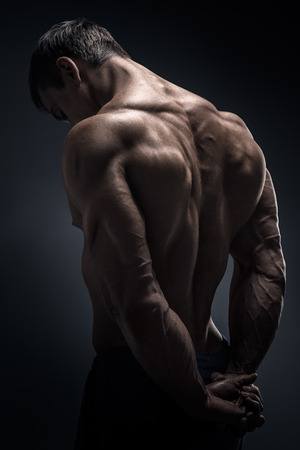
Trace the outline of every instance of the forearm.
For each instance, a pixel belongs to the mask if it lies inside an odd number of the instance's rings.
[[[278,213],[275,192],[269,172],[267,170],[264,189],[258,204],[251,218],[239,232],[231,243],[231,253],[234,259],[234,271],[231,285],[229,315],[229,323],[232,357],[228,367],[228,372],[242,373],[256,371],[268,350],[274,338],[279,322],[282,310],[285,287],[285,263],[281,245],[281,239],[278,220]]]
[[[204,384],[197,367],[194,347],[187,329],[175,312],[169,308],[168,304],[154,276],[146,268],[151,266],[144,261],[142,266],[143,276],[139,277],[136,271],[134,278],[124,269],[118,282],[108,285],[102,276],[102,292],[111,317],[119,326],[129,346],[137,360],[148,374],[186,413],[199,419],[228,424],[235,424],[245,415],[246,410],[241,406],[214,395]],[[246,385],[250,380],[245,380]]]
[[[211,385],[205,386],[197,368],[194,348],[188,331],[176,313],[169,308],[157,284],[153,283],[150,297],[145,296],[137,302],[133,302],[136,306],[129,314],[124,315],[120,311],[114,316],[130,348],[138,361],[151,378],[188,414],[202,420],[231,425],[238,423],[245,415],[247,411],[245,406],[232,403],[227,397],[223,389],[218,396],[210,389]],[[250,374],[250,378],[239,378],[240,386],[254,382],[254,378]],[[232,394],[237,395],[236,384]]]
[[[248,268],[242,275],[236,267],[232,283],[229,313],[229,325],[231,349],[231,359],[228,365],[227,373],[251,373],[256,372],[267,352],[274,338],[279,324],[283,303],[284,288],[285,280],[283,270],[278,271],[278,277],[271,277]]]
[[[126,276],[126,289],[124,279],[122,283],[122,291],[118,290],[117,285],[106,290],[106,302],[110,310],[114,309],[114,319],[120,328],[130,348],[138,361],[151,378],[176,402],[189,414],[203,418],[207,395],[205,386],[199,373],[197,366],[194,347],[187,329],[175,312],[170,309],[155,279],[152,279],[150,272],[146,277],[145,272],[142,280],[137,276],[135,280],[130,281],[130,275]],[[130,309],[126,307],[127,302],[131,304]],[[127,300],[129,296],[131,300]]]

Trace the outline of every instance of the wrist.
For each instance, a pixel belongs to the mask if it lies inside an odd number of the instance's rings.
[[[247,375],[253,373],[254,371],[246,364],[237,363],[236,361],[230,361],[227,366],[225,373],[228,374],[243,375]]]

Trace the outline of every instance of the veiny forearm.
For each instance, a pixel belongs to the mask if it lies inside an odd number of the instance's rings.
[[[133,273],[125,271],[118,281],[108,286],[106,281],[102,279],[102,288],[108,308],[113,314],[113,318],[120,328],[130,348],[138,361],[151,378],[188,413],[194,416],[203,417],[206,400],[206,390],[196,364],[195,351],[189,334],[185,326],[175,312],[169,308],[168,304],[157,282],[152,273],[150,262],[144,261],[140,268],[140,275],[137,270]]]
[[[257,370],[268,350],[273,340],[279,324],[283,303],[284,288],[285,282],[283,262],[279,256],[278,266],[272,268],[273,274],[263,273],[256,269],[249,268],[242,273],[236,264],[235,273],[232,281],[229,317],[229,323],[232,357],[227,369],[227,373],[253,373]]]
[[[232,354],[232,359],[228,367],[228,372],[241,373],[249,373],[257,370],[272,342],[279,324],[282,309],[285,286],[285,263],[282,251],[278,218],[277,203],[274,189],[270,175],[267,170],[263,193],[252,217],[236,236],[231,245],[231,253],[234,259],[234,272],[231,285],[229,315],[229,324]]]
[[[197,366],[194,347],[187,329],[175,312],[170,308],[151,270],[150,261],[143,261],[141,265],[142,277],[135,271],[131,274],[125,270],[120,276],[119,281],[109,285],[102,279],[102,290],[104,294],[106,303],[113,319],[119,326],[129,346],[137,360],[148,374],[186,413],[199,419],[228,424],[234,424],[243,418],[247,410],[243,407],[226,400],[226,396],[216,396],[204,384]],[[254,380],[245,379],[241,384],[248,384]]]

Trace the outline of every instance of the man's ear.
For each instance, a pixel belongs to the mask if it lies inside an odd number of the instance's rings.
[[[79,85],[81,81],[81,78],[79,69],[75,62],[70,58],[68,57],[62,56],[57,59],[56,64],[58,68],[61,72],[62,78],[63,76],[64,81],[72,81]]]

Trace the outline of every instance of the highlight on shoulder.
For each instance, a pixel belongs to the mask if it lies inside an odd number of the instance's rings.
[[[80,122],[72,127],[65,139],[64,144],[64,152],[80,150],[84,148],[92,149],[94,146],[98,146],[108,134],[110,129],[100,115],[96,115],[88,118]]]
[[[64,143],[64,152],[83,151],[100,152],[105,154],[105,152],[113,152],[114,155],[126,148],[141,138],[145,131],[145,121],[143,121],[139,114],[133,111],[117,111],[108,113],[98,114],[84,120],[75,125],[70,131],[67,136]]]

